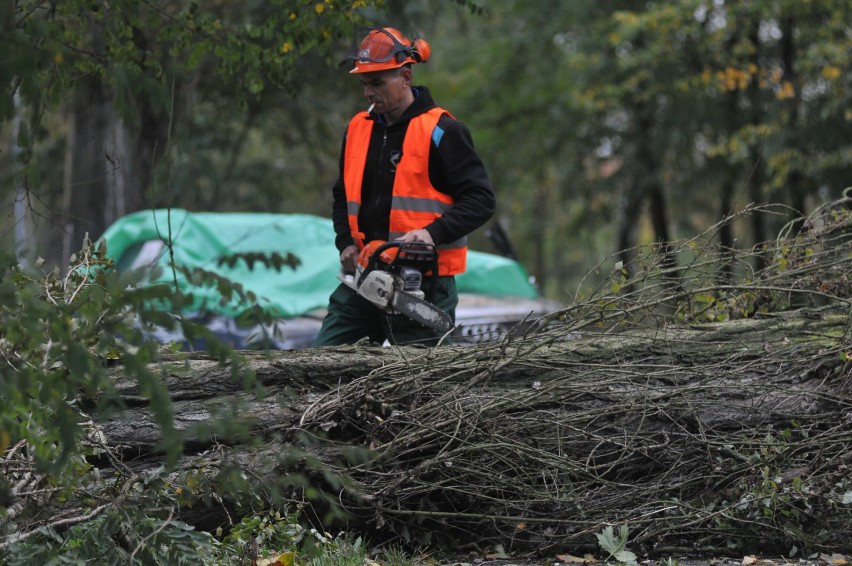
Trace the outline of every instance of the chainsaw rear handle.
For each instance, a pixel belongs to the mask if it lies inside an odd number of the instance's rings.
[[[429,299],[433,299],[437,288],[438,266],[438,255],[434,244],[419,242],[388,241],[375,249],[359,279],[358,286],[362,283],[365,277],[372,271],[377,268],[396,273],[403,267],[414,267],[423,272],[431,271],[432,278],[428,295]],[[381,259],[382,252],[397,248],[397,252],[390,264],[385,264]]]

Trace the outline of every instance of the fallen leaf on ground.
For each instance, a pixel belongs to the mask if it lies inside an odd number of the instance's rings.
[[[556,558],[558,561],[566,563],[594,563],[598,561],[591,555],[587,554],[583,557],[579,557],[568,554],[556,555]]]
[[[296,552],[286,552],[272,559],[263,559],[257,562],[257,566],[295,566]]]

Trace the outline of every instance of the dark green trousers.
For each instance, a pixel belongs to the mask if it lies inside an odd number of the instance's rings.
[[[392,345],[416,344],[428,346],[437,345],[443,334],[415,322],[403,315],[391,315],[384,312],[355,293],[350,287],[340,284],[330,297],[328,313],[312,346],[322,346],[351,344],[365,338],[381,344],[387,339]],[[451,316],[455,323],[455,310],[458,303],[458,295],[454,276],[438,278],[435,295],[430,301]],[[422,289],[428,290],[431,283],[430,278],[424,278]],[[443,339],[442,344],[452,344],[451,335]]]

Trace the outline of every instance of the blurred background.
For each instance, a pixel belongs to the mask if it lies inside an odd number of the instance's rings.
[[[720,246],[745,249],[774,238],[783,225],[841,194],[852,182],[852,119],[850,57],[852,45],[848,0],[525,1],[521,0],[168,0],[2,0],[0,7],[0,250],[30,264],[43,257],[46,269],[65,265],[87,235],[96,240],[114,220],[140,209],[173,207],[196,211],[308,213],[328,217],[342,135],[350,115],[367,107],[357,80],[337,65],[360,25],[388,25],[431,43],[432,59],[414,68],[415,83],[429,86],[437,102],[469,126],[498,193],[498,214],[471,239],[474,250],[501,252],[487,235],[505,231],[515,253],[549,298],[566,300],[595,278],[583,279],[598,263],[626,259],[634,246],[694,237],[751,203],[776,203],[775,214],[750,214],[711,233]]]

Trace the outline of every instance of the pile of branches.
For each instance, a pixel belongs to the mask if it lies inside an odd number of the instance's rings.
[[[348,511],[372,523],[380,531],[417,543],[472,541],[483,549],[498,545],[518,551],[595,550],[595,535],[609,525],[627,525],[631,548],[653,556],[682,552],[758,552],[794,555],[799,551],[852,551],[852,358],[849,215],[845,202],[803,221],[796,234],[746,252],[712,248],[712,232],[672,248],[635,249],[635,265],[613,264],[611,278],[591,297],[553,315],[544,331],[467,349],[429,351],[399,350],[397,359],[332,391],[303,412],[300,426],[370,447],[372,458],[345,471],[356,483],[340,496]]]

